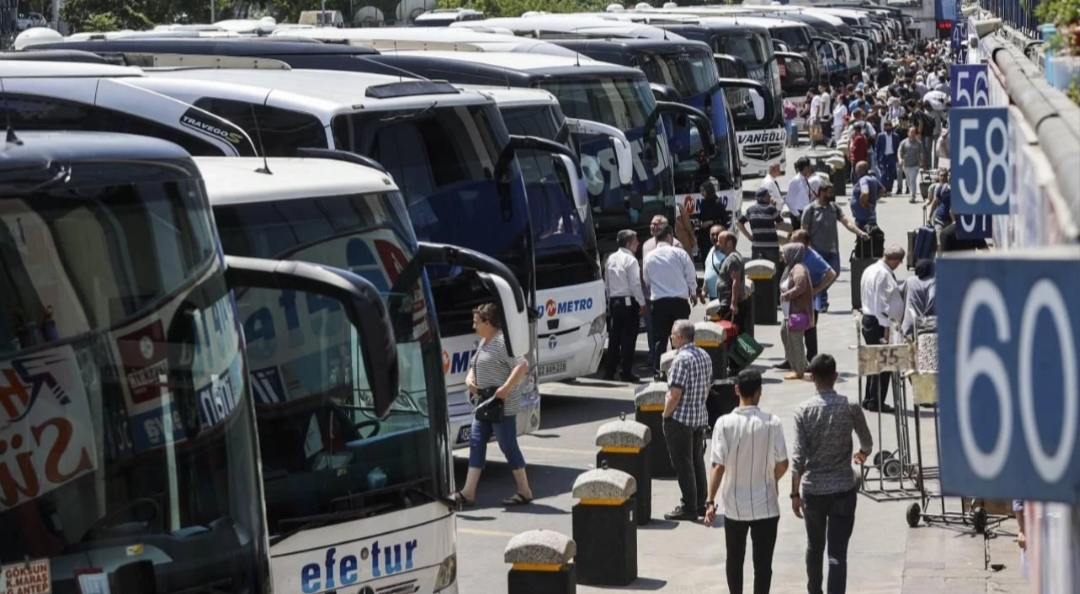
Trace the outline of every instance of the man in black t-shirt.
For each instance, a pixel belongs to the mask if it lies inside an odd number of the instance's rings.
[[[710,180],[703,183],[700,188],[702,197],[697,223],[696,233],[698,240],[700,262],[705,262],[709,250],[704,247],[713,243],[709,235],[709,229],[714,225],[720,224],[725,230],[731,227],[731,217],[726,200],[723,200],[717,195],[714,181]]]

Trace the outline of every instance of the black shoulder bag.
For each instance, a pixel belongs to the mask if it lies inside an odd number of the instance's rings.
[[[500,398],[494,396],[498,388],[491,387],[479,389],[478,396],[481,401],[480,405],[474,410],[474,415],[477,420],[493,423],[498,423],[503,421],[505,414],[505,402]]]

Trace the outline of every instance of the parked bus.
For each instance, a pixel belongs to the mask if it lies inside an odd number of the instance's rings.
[[[124,134],[10,131],[0,170],[0,255],[6,273],[0,281],[0,436],[3,477],[0,481],[0,562],[6,574],[19,570],[35,592],[270,593],[271,589],[260,457],[241,320],[231,292],[274,286],[294,286],[302,302],[315,302],[336,313],[337,325],[366,347],[355,362],[370,378],[370,401],[377,417],[385,417],[398,391],[398,359],[390,315],[370,282],[351,273],[303,264],[223,256],[199,170],[186,152],[167,141]]]

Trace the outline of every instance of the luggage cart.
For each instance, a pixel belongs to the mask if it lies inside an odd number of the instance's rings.
[[[940,453],[940,424],[938,415],[936,333],[921,333],[913,345],[916,367],[905,374],[912,386],[915,415],[915,453],[917,474],[916,483],[919,487],[919,501],[911,504],[906,510],[906,519],[909,526],[915,528],[921,521],[929,525],[952,525],[961,524],[984,536],[985,564],[989,568],[989,539],[994,537],[996,528],[1009,516],[989,514],[981,504],[981,499],[972,497],[961,497],[961,511],[946,509],[946,496],[939,491],[931,491],[927,485],[928,481],[941,479],[939,467],[925,465],[923,458],[921,423],[921,410],[926,409],[933,411],[932,416],[936,451]],[[936,499],[938,504],[938,512],[930,513],[931,502]]]
[[[858,377],[859,399],[863,397],[865,377],[885,372],[891,372],[890,380],[895,402],[894,427],[897,438],[897,448],[893,451],[880,449],[867,464],[861,466],[860,487],[862,494],[875,501],[897,501],[917,499],[921,496],[918,465],[911,455],[909,428],[905,412],[908,408],[906,387],[901,375],[913,368],[911,347],[907,344],[867,345],[862,342],[862,315],[857,311],[854,316],[859,366]],[[882,445],[885,424],[882,415],[878,414],[876,442]],[[900,332],[897,327],[892,330],[895,336]]]

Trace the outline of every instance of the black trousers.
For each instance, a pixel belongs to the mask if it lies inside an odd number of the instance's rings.
[[[807,534],[806,562],[808,582],[806,591],[810,594],[822,594],[823,568],[822,557],[827,550],[829,570],[826,593],[831,594],[845,594],[846,590],[848,543],[853,531],[857,501],[857,488],[845,492],[823,495],[806,494],[804,502],[804,522]]]
[[[661,355],[667,351],[673,326],[675,322],[681,319],[689,319],[691,308],[687,298],[673,297],[653,300],[653,308],[652,317],[654,345],[654,358],[653,363],[655,372],[659,373]]]
[[[815,326],[809,329],[804,332],[804,339],[808,362],[813,360],[813,359],[818,353],[817,326],[816,326],[819,314],[816,310],[814,313]]]
[[[631,298],[628,306],[626,298],[614,298],[609,301],[611,317],[605,372],[607,376],[614,376],[621,363],[623,376],[628,376],[632,374],[636,343],[639,329],[640,305],[635,299]]]
[[[801,227],[801,213],[789,213],[788,218],[791,224],[792,228],[791,232],[798,231]]]
[[[888,372],[866,377],[865,394],[863,404],[881,404],[886,402],[892,374]],[[875,317],[864,315],[862,319],[862,335],[866,345],[881,345],[885,336],[885,330]]]
[[[754,570],[753,594],[769,594],[771,585],[772,571],[772,563],[778,530],[779,516],[771,518],[752,521],[741,521],[725,518],[724,525],[727,555],[726,560],[726,571],[729,594],[743,594],[743,570],[748,532],[753,544],[752,555]]]
[[[681,493],[681,507],[686,512],[703,515],[707,494],[707,479],[704,460],[705,427],[693,428],[673,418],[664,418],[663,423],[664,436],[671,462],[676,474]]]

